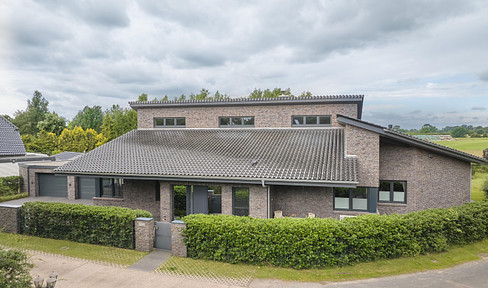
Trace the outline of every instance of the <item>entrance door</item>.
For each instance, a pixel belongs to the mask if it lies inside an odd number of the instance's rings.
[[[206,186],[193,186],[193,193],[192,206],[191,214],[208,214],[208,187]]]

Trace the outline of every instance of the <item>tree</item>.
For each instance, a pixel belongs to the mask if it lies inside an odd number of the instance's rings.
[[[18,288],[31,287],[31,283],[32,279],[30,275],[30,269],[34,266],[28,262],[28,258],[25,253],[14,249],[9,250],[0,250],[0,287],[9,288]]]
[[[311,97],[312,95],[313,94],[309,91],[303,91],[300,95],[299,97]]]
[[[457,138],[461,138],[467,136],[465,135],[469,133],[469,130],[461,126],[459,126],[457,127],[451,131],[451,136]]]
[[[283,89],[277,87],[272,90],[268,89],[266,89],[263,91],[260,90],[255,88],[249,95],[248,98],[276,98],[282,96],[294,97],[295,96],[291,93],[291,89],[289,88],[283,90]]]
[[[106,110],[105,113],[102,128],[102,134],[110,140],[112,140],[132,130],[137,129],[137,111],[130,109],[123,109],[118,105],[113,105],[111,109]]]
[[[138,101],[148,101],[148,95],[146,93],[142,93],[138,98]]]
[[[488,177],[487,177],[484,182],[482,188],[483,192],[485,193],[485,198],[488,199]]]
[[[437,133],[438,131],[438,130],[435,126],[428,124],[424,124],[420,130],[419,129],[419,133],[424,134],[428,134]]]
[[[54,151],[58,150],[58,138],[55,133],[45,132],[47,131],[42,130],[42,131],[38,133],[38,136],[36,140],[35,140],[37,152],[52,155]]]
[[[24,135],[25,134],[36,135],[39,131],[37,124],[45,119],[46,115],[48,112],[48,106],[49,102],[44,98],[40,92],[36,90],[33,95],[32,99],[27,101],[27,109],[24,111],[17,111],[13,120],[13,124],[17,126],[19,129],[20,134]]]
[[[55,133],[56,135],[60,135],[62,131],[66,128],[66,118],[59,116],[57,113],[53,112],[52,113],[48,113],[45,115],[45,119],[41,121],[37,124],[37,127],[39,131],[45,131],[51,133]]]
[[[77,114],[69,124],[68,127],[70,129],[74,129],[74,127],[78,126],[84,129],[93,129],[99,133],[101,132],[101,127],[103,123],[103,119],[104,115],[100,106],[92,106],[94,107],[85,106],[83,110],[78,112]]]

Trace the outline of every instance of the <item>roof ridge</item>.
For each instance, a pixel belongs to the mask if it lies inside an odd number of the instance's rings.
[[[242,97],[223,99],[214,99],[192,100],[173,100],[161,101],[163,100],[155,101],[129,101],[129,105],[136,104],[159,104],[194,103],[216,103],[223,102],[221,103],[230,102],[248,102],[271,101],[296,100],[306,100],[329,99],[363,99],[365,95],[359,94],[332,94],[330,95],[325,95],[307,96],[303,97],[299,96],[290,96],[268,97],[254,98]]]

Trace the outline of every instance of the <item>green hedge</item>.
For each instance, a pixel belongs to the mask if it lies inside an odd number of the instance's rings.
[[[19,193],[20,185],[22,184],[23,178],[19,176],[9,176],[5,177],[0,177],[0,196],[5,196],[14,195]]]
[[[61,239],[84,243],[97,244],[125,248],[134,248],[133,237],[134,226],[133,221],[138,217],[151,217],[151,214],[147,211],[116,207],[89,206],[80,204],[74,204],[38,202],[27,202],[21,208],[21,225],[23,234],[55,239]]]
[[[341,221],[334,219],[296,219],[292,218],[270,219],[260,219],[222,215],[190,215],[184,218],[187,226],[184,232],[189,257],[235,263],[269,264],[283,267],[304,268],[345,265],[354,263],[406,256],[415,256],[423,253],[444,251],[449,245],[470,243],[488,236],[488,200],[447,209],[433,209],[401,215],[369,215],[345,219]]]

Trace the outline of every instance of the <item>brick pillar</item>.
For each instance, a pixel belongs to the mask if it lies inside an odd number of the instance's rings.
[[[152,251],[154,246],[154,239],[155,235],[154,228],[154,222],[153,218],[147,218],[141,217],[135,219],[134,228],[135,226],[135,249],[139,251],[143,251],[148,252]]]
[[[222,214],[231,215],[232,215],[232,186],[228,185],[223,185],[222,188],[222,197],[221,201],[222,209]]]
[[[249,190],[249,216],[256,218],[268,218],[268,200],[267,187],[263,187],[258,185],[252,185]]]
[[[12,233],[16,234],[20,233],[20,225],[19,221],[20,215],[20,209],[21,205],[0,204],[0,231],[8,233]]]
[[[67,176],[67,182],[68,186],[67,191],[67,196],[68,200],[75,200],[77,195],[76,196],[77,188],[77,177],[73,176]]]
[[[169,183],[161,181],[160,182],[160,202],[161,222],[171,222],[173,218],[173,206],[172,187]]]
[[[184,238],[182,234],[183,230],[186,228],[186,224],[182,221],[180,220],[176,220],[171,222],[171,227],[172,255],[174,256],[183,257],[187,257],[187,248],[183,241]]]

